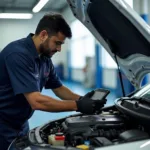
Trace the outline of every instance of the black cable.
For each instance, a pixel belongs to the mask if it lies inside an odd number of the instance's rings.
[[[119,76],[120,81],[123,95],[124,98],[125,96],[125,92],[124,88],[123,81],[120,69],[116,55],[115,53],[115,59],[117,64]]]
[[[108,39],[106,40],[110,48],[114,54],[116,63],[118,68],[119,77],[121,85],[123,97],[125,97],[125,92],[124,88],[123,81],[120,69],[117,58],[116,51],[117,47],[114,42]]]

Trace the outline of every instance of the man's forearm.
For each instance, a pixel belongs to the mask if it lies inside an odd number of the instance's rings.
[[[71,91],[71,90],[64,86],[59,87],[61,88],[53,89],[53,91],[56,95],[57,96],[63,100],[63,99],[68,100],[78,100],[80,96],[80,95],[77,94]]]
[[[47,96],[41,95],[36,99],[36,105],[35,109],[37,110],[41,110],[49,112],[55,112],[70,111],[76,111],[77,109],[76,102],[74,101],[62,100],[64,101],[57,100],[53,98]]]

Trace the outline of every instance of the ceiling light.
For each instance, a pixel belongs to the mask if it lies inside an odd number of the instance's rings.
[[[40,11],[46,4],[49,0],[39,0],[39,1],[36,6],[31,10],[35,13],[36,13]]]
[[[0,13],[0,18],[7,19],[31,19],[33,15],[29,13]]]

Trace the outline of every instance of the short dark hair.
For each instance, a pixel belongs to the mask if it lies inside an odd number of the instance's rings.
[[[47,13],[49,14],[45,14],[41,20],[39,22],[35,32],[36,35],[40,35],[39,34],[42,30],[46,30],[50,36],[53,35],[57,34],[59,32],[63,33],[67,38],[71,38],[72,37],[72,33],[70,28],[66,21],[65,20],[62,16],[63,15],[61,15],[57,13]]]

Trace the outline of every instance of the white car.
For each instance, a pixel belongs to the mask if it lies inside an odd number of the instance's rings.
[[[136,89],[133,93],[124,97],[118,98],[112,106],[102,108],[98,113],[91,115],[77,114],[57,120],[51,121],[30,131],[26,137],[18,138],[10,145],[10,149],[19,150],[61,150],[66,149],[70,150],[87,149],[96,150],[100,149],[105,150],[127,150],[125,149],[133,150],[150,150],[150,84],[149,84],[141,88],[141,82],[145,75],[150,72],[150,28],[139,15],[122,0],[67,0],[68,3],[75,17],[81,21],[90,31],[116,62],[121,70],[123,71],[126,76]],[[55,145],[54,141],[50,143],[51,142],[47,139],[53,136],[66,137],[61,139],[61,147],[59,142]],[[99,99],[102,99],[101,95],[106,93],[102,90],[101,90],[98,96]]]

